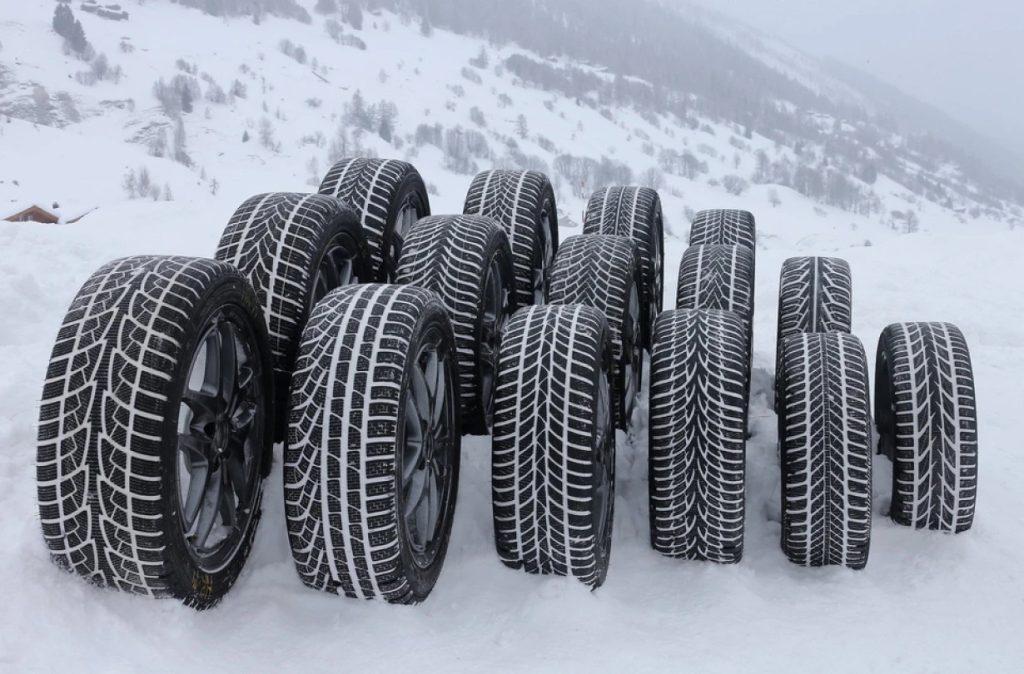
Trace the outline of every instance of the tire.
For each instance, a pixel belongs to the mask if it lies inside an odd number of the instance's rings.
[[[293,558],[302,583],[314,589],[355,598],[384,600],[393,603],[418,603],[427,597],[436,583],[446,556],[457,494],[461,438],[459,426],[455,339],[444,306],[431,292],[418,288],[390,285],[362,285],[337,289],[318,304],[305,330],[291,390],[292,403],[284,470],[285,513]],[[406,509],[426,496],[426,506],[437,510],[433,527],[430,514]],[[418,454],[413,443],[417,433],[420,440]]]
[[[778,416],[782,480],[782,549],[792,562],[806,566],[842,565],[854,569],[864,568],[868,560],[871,526],[871,464],[867,361],[863,347],[855,336],[836,333],[797,334],[785,339],[782,365]]]
[[[441,299],[451,318],[457,343],[461,397],[462,426],[465,433],[487,434],[492,424],[494,387],[496,383],[502,329],[516,308],[512,256],[505,230],[493,220],[474,216],[436,216],[422,219],[411,228],[398,266],[397,283],[422,287],[435,292]]]
[[[636,244],[625,236],[583,235],[568,238],[560,247],[549,276],[547,303],[557,305],[581,304],[596,308],[604,314],[609,323],[614,355],[613,375],[616,421],[619,428],[626,430],[640,391],[643,373],[641,291],[641,265]]]
[[[783,339],[794,334],[836,332],[848,334],[852,332],[852,277],[849,264],[845,260],[829,257],[793,257],[784,262],[780,278],[777,341],[777,355],[776,372],[779,371]],[[776,401],[780,394],[776,390]]]
[[[464,208],[464,214],[494,218],[504,227],[508,235],[513,256],[518,306],[543,304],[546,293],[546,274],[552,263],[558,247],[558,228],[556,204],[553,190],[547,175],[534,171],[491,170],[478,174],[471,183]]]
[[[358,217],[354,211],[337,199],[322,195],[287,193],[271,193],[253,196],[235,210],[223,234],[214,257],[238,267],[254,287],[268,325],[274,359],[275,381],[278,439],[283,439],[287,423],[288,389],[300,337],[310,311],[317,301],[336,287],[366,279],[367,273],[364,242]]]
[[[516,313],[508,324],[502,346],[492,451],[492,486],[495,541],[499,557],[505,565],[531,573],[571,576],[596,589],[606,578],[610,552],[614,503],[615,446],[611,392],[612,345],[606,319],[598,310],[580,305],[565,306],[529,307]]]
[[[394,282],[404,238],[410,227],[419,219],[430,215],[429,197],[423,180],[415,167],[404,161],[384,159],[349,158],[338,161],[328,172],[319,189],[319,193],[339,198],[357,212],[362,225],[367,245],[370,282]]]
[[[37,489],[42,532],[54,563],[99,585],[155,597],[174,597],[195,608],[209,608],[218,603],[236,581],[249,553],[261,513],[262,481],[270,468],[273,435],[271,351],[255,291],[238,271],[221,262],[195,258],[139,256],[115,260],[95,272],[79,291],[62,324],[49,362],[40,410],[37,463]],[[230,358],[231,367],[221,368],[223,356]],[[223,535],[229,518],[236,528]]]
[[[649,350],[651,346],[655,320],[663,308],[664,266],[664,225],[661,201],[657,191],[646,187],[608,187],[597,191],[590,198],[585,212],[583,234],[606,234],[627,236],[636,242],[640,251],[642,267],[642,307],[644,312],[643,345]]]
[[[736,312],[742,319],[747,331],[747,344],[751,344],[754,303],[754,254],[745,247],[733,245],[692,245],[685,251],[681,264],[678,277],[676,309],[710,309]]]
[[[748,411],[747,337],[743,321],[733,312],[710,310],[684,310],[665,312],[657,321],[651,364],[649,451],[651,545],[660,553],[675,558],[736,564],[742,559],[744,527],[746,430]]]
[[[964,532],[971,528],[976,505],[978,456],[976,403],[972,363],[966,340],[958,327],[947,323],[897,323],[887,327],[881,335],[876,360],[875,416],[879,438],[879,451],[893,460],[892,501],[890,515],[897,524],[952,533]]]
[[[698,211],[691,225],[689,245],[738,245],[748,248],[752,252],[756,251],[756,234],[755,219],[752,213],[742,210],[720,209]]]

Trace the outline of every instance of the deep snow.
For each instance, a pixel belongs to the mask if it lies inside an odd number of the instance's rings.
[[[637,414],[633,433],[619,435],[616,517],[611,565],[606,585],[593,593],[571,579],[534,577],[502,567],[493,551],[489,498],[489,440],[466,441],[459,501],[448,561],[433,595],[420,607],[399,607],[323,595],[302,586],[291,564],[285,533],[279,463],[266,485],[265,512],[254,551],[239,582],[218,609],[200,614],[169,601],[154,601],[91,587],[50,565],[39,531],[34,484],[34,439],[38,396],[52,338],[67,305],[86,275],[110,257],[140,253],[210,254],[234,203],[214,199],[196,204],[132,202],[72,226],[0,223],[0,447],[0,597],[0,669],[19,671],[71,667],[92,671],[224,669],[244,671],[472,670],[636,670],[762,671],[803,670],[1014,671],[1024,651],[1019,634],[1024,622],[1024,582],[1019,561],[1024,552],[1020,492],[1024,471],[1015,424],[1020,409],[1019,378],[1024,371],[1024,306],[1017,266],[1024,256],[1021,232],[972,232],[898,237],[872,248],[807,241],[778,247],[770,243],[792,226],[784,210],[762,209],[758,214],[764,242],[759,254],[752,429],[748,450],[746,557],[733,567],[663,559],[648,546],[645,405]],[[977,380],[981,443],[980,490],[975,528],[956,537],[898,528],[885,517],[890,472],[885,459],[876,459],[873,545],[867,570],[805,569],[788,563],[779,548],[779,496],[775,420],[769,406],[778,271],[785,256],[817,253],[839,254],[850,260],[855,275],[855,331],[872,355],[880,328],[894,320],[949,320],[961,325],[971,343]],[[684,243],[673,237],[667,247],[666,285],[671,289]],[[456,208],[462,194],[444,194],[439,207]]]

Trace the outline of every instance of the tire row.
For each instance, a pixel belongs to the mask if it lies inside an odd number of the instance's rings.
[[[607,578],[615,503],[616,427],[629,434],[639,409],[649,352],[649,464],[651,545],[669,557],[736,564],[743,555],[746,441],[751,372],[756,232],[753,215],[744,211],[703,211],[696,216],[679,272],[675,309],[663,312],[664,221],[658,192],[643,187],[609,187],[592,194],[581,234],[559,242],[555,194],[547,177],[535,171],[486,171],[471,182],[462,215],[432,216],[424,181],[412,165],[396,160],[347,159],[330,168],[318,194],[264,193],[244,201],[230,219],[212,259],[148,256],[117,259],[93,273],[72,302],[52,351],[40,409],[37,485],[43,537],[56,564],[97,584],[205,608],[216,605],[236,581],[252,547],[276,440],[282,444],[286,528],[298,577],[310,588],[355,598],[414,604],[429,596],[442,570],[454,518],[463,434],[491,435],[494,541],[501,562],[529,573],[571,576],[596,589]],[[867,560],[871,520],[871,435],[866,355],[851,331],[852,287],[849,265],[834,258],[797,258],[784,264],[780,294],[776,391],[783,484],[783,550],[794,563],[862,567]],[[874,414],[881,449],[894,463],[892,518],[900,524],[957,532],[971,527],[976,489],[976,420],[970,359],[963,336],[953,325],[910,323],[887,327],[878,350]]]

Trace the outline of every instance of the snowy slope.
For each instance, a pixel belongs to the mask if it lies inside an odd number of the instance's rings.
[[[366,51],[336,45],[322,29],[268,17],[260,24],[216,19],[158,1],[132,7],[129,25],[80,16],[91,42],[125,70],[122,82],[83,86],[66,76],[85,66],[60,54],[59,40],[47,31],[53,2],[6,3],[0,22],[0,61],[16,80],[71,92],[84,121],[57,128],[0,118],[0,206],[44,199],[99,207],[76,225],[0,224],[0,569],[0,671],[169,671],[411,671],[658,671],[687,669],[701,671],[1017,671],[1024,651],[1019,635],[1024,623],[1024,537],[1019,493],[1024,471],[1015,421],[1022,404],[1018,381],[1024,372],[1024,299],[1018,291],[1024,233],[981,222],[965,230],[950,211],[921,202],[922,232],[900,237],[885,222],[815,205],[792,191],[776,187],[782,204],[772,208],[767,184],[736,197],[709,183],[668,176],[661,190],[672,235],[667,244],[666,286],[671,300],[686,233],[684,208],[737,207],[755,211],[760,230],[751,440],[748,444],[747,526],[744,562],[732,568],[664,559],[649,549],[647,523],[646,407],[641,405],[632,435],[619,434],[617,500],[611,565],[606,585],[593,594],[573,580],[533,577],[503,568],[494,553],[490,517],[489,440],[464,442],[462,481],[448,561],[432,597],[419,607],[398,607],[329,597],[304,588],[294,572],[285,533],[279,460],[267,484],[264,516],[247,569],[219,608],[206,613],[90,587],[50,565],[39,531],[34,479],[36,406],[52,340],[75,291],[97,266],[116,256],[145,253],[211,255],[224,224],[241,199],[263,190],[308,190],[311,174],[326,172],[329,143],[356,88],[371,102],[387,98],[399,106],[398,135],[411,136],[419,123],[471,126],[469,108],[484,111],[493,158],[477,160],[481,170],[500,160],[521,111],[529,114],[530,138],[517,140],[522,151],[553,161],[536,137],[550,138],[562,152],[622,160],[638,173],[655,164],[636,128],[659,144],[709,145],[712,177],[731,173],[734,150],[723,127],[715,136],[662,124],[660,130],[629,110],[615,110],[614,119],[539,90],[518,87],[492,67],[515,47],[496,48],[478,86],[460,75],[481,42],[438,31],[429,40],[394,16],[367,17]],[[876,461],[872,557],[865,572],[802,569],[787,562],[779,548],[779,485],[774,414],[770,410],[778,271],[786,256],[828,253],[848,258],[854,271],[854,327],[873,361],[875,339],[886,324],[898,320],[948,320],[961,325],[972,347],[977,380],[981,445],[980,494],[974,530],[956,538],[895,527],[885,516],[890,472],[884,458]],[[177,57],[196,64],[224,88],[243,77],[249,94],[229,105],[199,103],[185,121],[192,167],[149,155],[145,144],[131,142],[143,128],[171,123],[152,96],[153,81],[175,75]],[[365,151],[411,158],[436,190],[431,202],[436,213],[459,211],[471,177],[446,170],[441,149],[406,141],[401,149],[369,133],[360,140]],[[174,200],[128,199],[120,183],[126,173],[143,165]],[[577,232],[583,201],[564,183],[559,195],[564,237]],[[329,68],[318,76],[277,49],[286,37]],[[271,119],[280,151],[259,146],[261,118]],[[906,190],[882,179],[877,187],[896,210]],[[165,30],[185,13],[190,30],[170,37]],[[318,130],[326,136],[323,148],[300,140]],[[136,51],[122,55],[117,46],[128,33]],[[101,102],[134,98],[134,111]],[[511,96],[515,105],[501,108],[497,93]],[[754,135],[751,148],[770,144]],[[465,87],[461,98],[445,85]]]

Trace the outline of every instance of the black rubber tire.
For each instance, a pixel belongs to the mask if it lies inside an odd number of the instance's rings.
[[[439,577],[447,551],[457,495],[461,438],[458,423],[458,379],[455,366],[436,370],[445,395],[436,414],[453,425],[432,441],[430,454],[439,458],[442,484],[438,494],[439,519],[424,564],[417,563],[404,513],[405,497],[402,469],[408,423],[418,356],[424,344],[436,342],[438,359],[454,364],[456,353],[455,339],[444,307],[432,292],[419,288],[391,285],[364,285],[339,288],[318,304],[304,332],[292,385],[289,442],[285,451],[284,494],[288,533],[296,569],[304,584],[314,589],[355,598],[380,599],[393,603],[418,603],[428,596]],[[442,426],[432,425],[430,431],[433,436]]]
[[[658,315],[663,310],[664,280],[664,221],[660,196],[656,190],[645,187],[608,187],[597,191],[590,197],[584,216],[583,234],[605,234],[627,236],[637,243],[641,256],[644,321],[643,344],[650,351],[653,337],[653,327]]]
[[[347,158],[336,162],[326,175],[318,191],[340,199],[356,211],[361,221],[367,246],[369,270],[367,282],[394,282],[405,234],[418,219],[431,215],[429,198],[423,179],[414,166],[404,161],[385,159]],[[406,206],[410,206],[415,215],[398,222]]]
[[[547,176],[537,171],[492,170],[479,173],[470,184],[463,213],[493,218],[505,228],[512,250],[517,292],[517,305],[524,306],[543,303],[545,295],[546,274],[553,262],[559,244],[557,212],[554,192]]]
[[[712,209],[698,212],[692,221],[689,241],[689,245],[739,245],[750,249],[752,253],[756,251],[756,232],[755,219],[752,213],[743,210],[723,209]]]
[[[607,573],[611,544],[614,503],[615,441],[611,373],[613,356],[610,333],[605,316],[590,306],[525,307],[510,320],[503,341],[493,440],[492,467],[493,512],[496,548],[501,562],[512,568],[520,568],[529,573],[572,576],[595,589],[603,583]]]
[[[782,484],[782,549],[792,562],[806,566],[842,565],[854,569],[864,568],[868,560],[871,528],[871,438],[867,362],[862,344],[855,336],[837,333],[794,334],[784,340],[778,415]]]
[[[744,528],[746,431],[748,412],[747,334],[742,320],[733,312],[713,310],[681,310],[662,313],[657,322],[651,360],[649,451],[649,480],[651,547],[669,557],[723,563],[737,563],[742,559]]]
[[[899,323],[888,326],[882,333],[877,350],[875,386],[875,417],[879,440],[879,451],[893,460],[892,501],[890,515],[897,524],[952,533],[964,532],[972,527],[976,505],[978,457],[977,417],[973,371],[969,350],[963,334],[956,326],[946,323]]]
[[[418,286],[435,292],[441,299],[451,317],[458,348],[463,433],[489,434],[493,409],[488,410],[488,400],[492,405],[500,347],[501,330],[516,308],[511,250],[504,229],[493,220],[476,216],[436,216],[422,219],[414,225],[407,236],[397,275],[397,283]],[[502,310],[500,314],[492,317],[487,314],[488,274],[495,274]]]
[[[266,320],[274,356],[277,440],[283,440],[287,425],[289,384],[301,333],[311,310],[316,301],[339,284],[357,283],[367,277],[365,242],[356,212],[337,199],[322,195],[291,193],[269,193],[253,196],[242,203],[231,218],[218,245],[215,258],[233,265],[243,273],[255,289]],[[352,267],[348,278],[333,279],[318,288],[318,272],[329,251],[338,251],[340,257],[349,260]]]
[[[849,334],[852,330],[852,277],[849,264],[844,259],[829,257],[795,257],[786,260],[781,270],[778,313],[776,372],[778,372],[783,340],[789,336],[802,333],[835,332]],[[776,401],[780,395],[776,389]]]
[[[208,608],[218,603],[237,579],[248,556],[261,513],[262,481],[270,468],[273,435],[271,350],[255,292],[238,271],[226,264],[205,259],[141,256],[114,260],[88,278],[71,305],[57,337],[48,368],[40,408],[37,463],[38,504],[44,538],[55,564],[100,585],[154,597],[174,597],[195,608]],[[204,563],[193,556],[186,541],[178,477],[180,416],[191,367],[210,326],[223,319],[244,330],[252,374],[248,389],[257,408],[252,420],[251,457],[240,464],[247,474],[248,504],[240,509],[249,516],[218,556]]]
[[[689,247],[685,252],[679,269],[676,309],[710,309],[736,312],[742,319],[747,329],[747,343],[752,345],[752,328],[754,308],[754,257],[751,250],[742,246],[730,245],[700,245]]]
[[[643,369],[642,337],[643,315],[640,311],[642,290],[640,257],[636,244],[627,237],[606,235],[581,235],[567,238],[560,247],[549,275],[547,302],[554,305],[584,304],[600,310],[606,317],[610,326],[614,357],[614,395],[616,402],[616,424],[623,430],[627,429],[641,389]],[[627,370],[630,366],[634,374],[635,390],[627,391]],[[629,312],[631,301],[637,315],[631,316]]]

